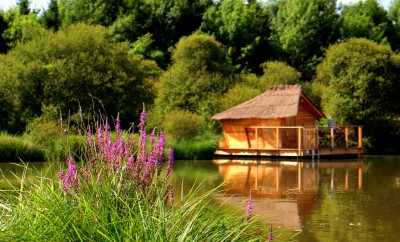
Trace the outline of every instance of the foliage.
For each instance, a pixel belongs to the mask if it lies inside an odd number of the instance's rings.
[[[200,116],[191,112],[183,110],[173,110],[166,115],[166,118],[163,124],[163,128],[168,135],[176,140],[187,139],[194,137],[200,134],[200,132],[205,125],[204,119]]]
[[[323,108],[326,113],[336,119],[341,123],[349,123],[366,125],[367,135],[374,135],[374,132],[381,132],[376,129],[376,125],[398,117],[400,104],[397,95],[400,87],[397,78],[400,66],[399,57],[387,47],[375,43],[364,39],[351,39],[346,42],[331,46],[328,50],[325,59],[318,67],[317,78],[318,86],[322,91],[321,99]]]
[[[68,113],[72,114],[86,108],[85,112],[95,112],[99,110],[110,115],[116,115],[118,111],[126,117],[124,123],[129,122],[138,115],[138,110],[144,102],[151,102],[153,94],[153,79],[159,74],[159,69],[155,63],[129,53],[129,47],[124,43],[117,44],[113,43],[107,38],[105,29],[101,27],[96,27],[80,24],[69,27],[62,31],[44,36],[38,36],[33,40],[25,44],[17,46],[5,56],[0,57],[0,62],[4,63],[0,72],[0,83],[7,82],[12,84],[19,100],[19,109],[26,121],[34,116],[41,114],[41,105],[54,105],[60,107],[62,114]]]
[[[263,91],[273,86],[285,84],[299,84],[301,77],[301,73],[294,68],[290,66],[283,62],[277,61],[269,61],[262,64],[263,71],[263,75],[259,79],[257,86],[259,89]]]
[[[66,0],[62,1],[59,1],[59,10],[62,23],[64,26],[72,24],[78,22],[82,22],[90,24],[101,24],[107,26],[113,23],[118,15],[119,11],[123,9],[123,1],[119,0],[99,0],[95,1],[87,0]]]
[[[210,7],[204,15],[202,24],[200,29],[205,32],[216,35],[214,36],[225,45],[229,47],[228,54],[232,61],[237,65],[236,68],[240,70],[244,68],[256,69],[267,54],[268,47],[269,27],[269,16],[261,4],[256,1],[247,2],[240,0],[225,0],[218,1],[216,5]]]
[[[3,12],[0,11],[0,53],[5,53],[7,49],[7,43],[3,36],[3,33],[7,30],[8,26],[8,23],[5,18]]]
[[[17,7],[18,5],[18,10],[20,15],[27,15],[31,12],[30,8],[29,4],[30,6],[30,1],[28,0],[18,0]]]
[[[48,29],[52,29],[56,31],[58,30],[61,24],[61,20],[59,15],[58,0],[51,0],[49,4],[48,8],[43,14],[40,19],[44,26]]]
[[[225,63],[226,58],[223,47],[212,37],[208,35],[200,33],[196,33],[192,35],[184,38],[179,41],[173,54],[173,65],[165,72],[161,76],[158,96],[156,102],[157,107],[162,110],[164,114],[176,108],[193,112],[197,112],[207,117],[214,113],[215,103],[218,96],[223,93],[232,85],[233,79],[230,74],[230,67]]]
[[[164,60],[164,54],[161,50],[157,49],[154,45],[154,41],[152,35],[148,33],[143,36],[139,37],[134,43],[132,43],[131,49],[131,53],[132,53],[143,56],[145,58],[151,59],[156,61],[158,63],[162,63]]]
[[[272,38],[276,46],[282,50],[291,64],[302,67],[302,70],[305,70],[308,77],[312,74],[312,68],[305,66],[312,63],[312,58],[320,56],[324,47],[336,40],[337,36],[337,21],[336,0],[311,0],[305,1],[289,0],[287,1],[280,1],[276,17],[272,21]]]
[[[370,39],[379,43],[385,43],[396,44],[393,31],[394,31],[392,23],[390,19],[388,18],[387,13],[383,7],[379,5],[378,0],[368,0],[366,1],[361,1],[355,4],[343,7],[341,16],[342,28],[342,34],[343,38],[356,37],[361,37]]]
[[[225,110],[239,104],[252,98],[258,95],[262,92],[258,89],[242,83],[238,83],[240,84],[237,84],[232,88],[227,91],[223,96],[221,100],[221,111]]]
[[[39,38],[47,35],[47,30],[42,27],[40,23],[36,14],[34,13],[23,15],[14,15],[10,21],[9,27],[7,29],[3,34],[3,36],[9,45],[10,47],[14,47],[19,43],[25,43],[35,38]]]
[[[0,161],[4,162],[39,161],[45,161],[45,153],[43,149],[39,146],[34,144],[25,138],[13,136],[5,133],[0,133]]]

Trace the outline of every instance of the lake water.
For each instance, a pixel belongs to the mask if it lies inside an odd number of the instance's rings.
[[[186,162],[178,162],[176,169],[176,176],[188,180],[205,181],[210,187],[224,182],[223,191],[216,195],[216,199],[226,203],[243,211],[250,192],[254,202],[254,213],[267,224],[271,224],[275,227],[282,227],[292,230],[299,231],[295,241],[307,242],[322,241],[330,242],[335,241],[374,242],[379,241],[396,242],[400,241],[400,156],[383,156],[381,157],[367,157],[357,160],[314,162],[282,162],[238,160],[225,160]]]
[[[174,171],[174,181],[189,186],[195,183],[203,183],[207,189],[222,184],[221,191],[214,196],[216,200],[243,211],[250,192],[253,199],[254,207],[254,212],[258,218],[267,224],[273,224],[273,226],[298,231],[295,241],[303,242],[326,241],[357,242],[380,241],[395,242],[400,241],[400,156],[379,156],[375,157],[365,157],[359,160],[347,160],[311,162],[250,160],[181,161],[177,161]],[[11,189],[13,184],[17,184],[24,167],[0,163],[0,190]],[[34,174],[47,173],[49,170],[54,173],[55,169],[46,164],[35,163],[30,165],[31,169],[28,173],[28,177]]]

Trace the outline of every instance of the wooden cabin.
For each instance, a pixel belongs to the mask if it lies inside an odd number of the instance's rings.
[[[327,156],[358,155],[362,153],[362,128],[358,126],[342,126],[318,128],[317,121],[325,116],[311,101],[302,91],[300,86],[296,85],[281,85],[267,90],[260,95],[220,113],[213,116],[212,119],[220,121],[222,125],[223,133],[223,137],[220,141],[216,155],[245,155],[268,156],[291,156],[295,157],[302,156]]]

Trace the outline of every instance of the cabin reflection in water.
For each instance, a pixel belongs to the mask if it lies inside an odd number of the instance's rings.
[[[253,198],[254,208],[254,213],[267,222],[293,229],[301,229],[301,218],[310,213],[315,206],[320,189],[325,189],[330,193],[354,191],[361,189],[363,181],[362,179],[363,165],[362,161],[346,162],[296,162],[290,161],[286,162],[282,161],[281,162],[238,160],[216,160],[214,161],[218,166],[219,174],[223,177],[224,185],[224,194],[220,194],[217,198],[223,200],[229,204],[242,207],[251,192]]]

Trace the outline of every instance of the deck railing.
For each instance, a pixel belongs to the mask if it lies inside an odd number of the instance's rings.
[[[362,126],[340,126],[333,128],[323,127],[321,128],[297,126],[250,126],[245,129],[248,145],[248,149],[267,150],[297,150],[301,151],[306,150],[314,150],[328,148],[332,149],[341,148],[347,149],[352,148],[357,148],[361,149],[363,147],[362,140]]]

